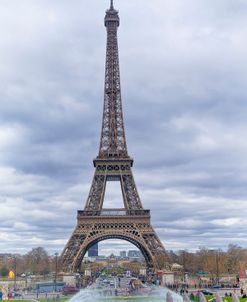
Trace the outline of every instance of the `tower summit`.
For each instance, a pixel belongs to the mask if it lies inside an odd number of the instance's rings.
[[[109,9],[106,11],[105,20],[105,24],[107,32],[106,60],[105,69],[104,103],[100,146],[98,158],[124,158],[128,157],[124,126],[121,96],[120,75],[119,65],[118,46],[117,32],[120,22],[118,14],[113,5],[113,0]]]
[[[113,0],[111,0],[111,2],[110,9],[114,9],[113,2]]]
[[[64,271],[73,272],[80,270],[81,263],[85,254],[90,248],[100,241],[108,239],[122,239],[130,242],[140,249],[146,261],[149,268],[158,268],[159,261],[156,257],[165,256],[165,250],[150,222],[150,211],[143,208],[137,189],[132,172],[133,161],[128,154],[124,126],[121,93],[118,49],[117,30],[120,24],[118,12],[113,5],[113,0],[111,0],[110,8],[106,12],[104,21],[107,33],[106,60],[105,71],[104,100],[102,125],[99,152],[94,162],[95,171],[90,191],[83,211],[78,211],[77,220],[77,225],[72,235],[64,249],[61,258]],[[106,186],[108,181],[115,181],[120,182],[121,186],[124,208],[103,209]]]

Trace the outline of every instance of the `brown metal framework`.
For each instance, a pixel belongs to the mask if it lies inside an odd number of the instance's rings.
[[[141,251],[146,260],[148,267],[153,268],[158,268],[157,257],[161,255],[165,255],[165,250],[162,244],[150,223],[150,210],[144,210],[133,177],[132,170],[133,160],[128,155],[125,135],[121,97],[120,76],[118,50],[117,29],[120,23],[118,13],[113,6],[113,0],[111,0],[111,7],[106,11],[105,22],[107,33],[104,102],[102,127],[99,153],[97,157],[94,161],[95,173],[84,211],[78,211],[77,221],[77,225],[72,235],[64,249],[61,258],[64,271],[73,272],[79,269],[84,256],[87,251],[91,246],[100,241],[112,238],[116,238],[126,240],[137,246]],[[105,191],[107,181],[120,181],[124,204],[124,209],[104,209],[103,206]]]

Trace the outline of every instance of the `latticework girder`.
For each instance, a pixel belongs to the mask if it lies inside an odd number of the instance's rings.
[[[128,157],[127,146],[125,136],[123,116],[121,97],[120,75],[119,64],[118,48],[117,29],[119,25],[119,19],[118,12],[112,7],[106,12],[105,21],[105,25],[107,29],[107,40],[106,55],[105,78],[104,103],[103,112],[102,126],[99,155],[98,158],[107,158],[111,157],[115,158],[124,157]]]
[[[74,272],[79,269],[84,256],[88,249],[95,243],[104,240],[114,238],[126,240],[137,246],[141,251],[147,263],[148,267],[154,268],[158,268],[157,256],[165,255],[165,249],[151,225],[150,220],[150,210],[144,210],[138,193],[132,172],[133,160],[128,156],[124,127],[121,94],[118,50],[117,31],[119,24],[119,18],[118,13],[114,8],[111,0],[111,8],[106,12],[105,21],[105,25],[107,29],[107,38],[106,61],[105,82],[103,116],[99,154],[94,161],[95,171],[91,187],[84,210],[85,211],[78,211],[77,221],[77,225],[61,256],[61,260],[64,271]],[[120,181],[124,205],[124,209],[104,209],[103,206],[106,186],[108,181]]]
[[[109,209],[106,215],[102,211],[98,212],[99,216],[95,215],[86,215],[90,212],[78,212],[78,223],[63,253],[63,267],[65,271],[69,271],[71,272],[79,270],[83,258],[88,249],[94,244],[100,241],[108,239],[122,239],[130,242],[140,249],[149,267],[153,268],[157,268],[158,266],[156,259],[157,255],[161,255],[164,254],[164,248],[157,235],[151,225],[149,211],[137,211],[136,215],[125,213],[122,215],[119,209],[117,214],[116,209],[111,217]]]

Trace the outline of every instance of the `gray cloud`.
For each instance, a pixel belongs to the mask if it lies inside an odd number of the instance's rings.
[[[116,1],[115,6],[119,9],[121,20],[119,35],[123,104],[129,152],[135,159],[134,174],[144,206],[151,209],[153,225],[167,248],[178,249],[185,248],[193,250],[203,245],[225,248],[231,242],[246,246],[246,190],[247,146],[245,138],[247,132],[246,115],[246,65],[247,3],[241,0],[198,1],[166,0],[140,1]],[[88,193],[93,172],[92,159],[97,155],[102,114],[105,50],[106,35],[102,20],[109,1],[73,1],[73,4],[61,0],[13,1],[0,2],[0,105],[0,196],[1,216],[5,218],[0,220],[0,250],[23,252],[40,244],[53,252],[62,249],[73,229],[76,221],[76,211],[83,208]],[[101,250],[108,253],[129,247],[117,241],[101,243]],[[117,199],[113,191],[113,201]]]

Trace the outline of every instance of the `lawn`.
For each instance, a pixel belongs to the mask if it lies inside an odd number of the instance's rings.
[[[114,300],[113,299],[112,297],[102,297],[101,296],[100,301],[137,301],[139,300],[144,301],[160,302],[161,301],[160,299],[162,298],[154,297],[146,297],[134,296],[124,297],[118,296],[120,297],[114,297]],[[60,302],[65,302],[69,300],[71,298],[67,297],[63,297],[59,299],[60,300],[41,298],[35,299],[36,301],[43,302],[51,302],[55,301]],[[35,300],[16,300],[14,299],[11,301],[16,302],[32,302]],[[162,300],[163,302],[163,299]]]
[[[3,301],[8,301],[21,302],[30,302],[33,300],[28,300],[20,299],[22,300],[13,299],[11,300],[5,300]]]
[[[223,302],[224,300],[228,302],[232,302],[232,298],[230,296],[227,296],[223,297]],[[239,297],[240,302],[246,302],[247,300],[247,298],[243,298]]]
[[[120,297],[102,297],[101,296],[100,301],[142,301],[151,302],[149,301],[156,302],[163,302],[164,300],[164,298],[162,297],[156,297],[148,296],[150,297],[138,296],[132,296],[124,297],[118,296]],[[96,300],[94,301],[98,301],[100,300]]]
[[[37,301],[42,302],[64,302],[68,301],[71,297],[70,296],[68,297],[60,297],[59,299],[47,298],[38,298]]]
[[[20,302],[33,302],[35,299],[35,301],[44,302],[65,302],[69,300],[71,298],[69,297],[62,297],[60,298],[58,299],[60,300],[56,299],[58,300],[50,298],[49,300],[49,298],[45,298],[31,299],[29,300],[23,299],[17,300],[19,299],[5,300],[4,301]]]
[[[133,301],[139,301],[137,300],[146,301],[159,302],[161,298],[155,297],[146,297],[134,296],[124,297],[118,296],[120,297],[114,297],[114,301],[128,301],[126,300]],[[42,302],[64,302],[68,301],[71,297],[62,297],[58,300],[50,298],[38,298],[37,301]],[[35,300],[20,300],[14,299],[11,301],[16,302],[32,302]],[[223,297],[223,301],[232,302],[232,298],[229,296],[225,296],[227,297]],[[102,297],[101,300],[108,301],[113,301],[113,298],[111,297]],[[206,296],[207,301],[214,299],[214,296]],[[239,297],[240,302],[247,302],[247,298],[241,298]],[[197,296],[196,297],[194,301],[196,302],[199,302],[199,300]]]
[[[223,298],[223,301],[232,302],[232,297],[228,296],[221,297]],[[209,301],[215,298],[215,297],[211,295],[207,295],[205,296],[207,300],[208,301]],[[239,297],[240,302],[247,302],[247,298],[243,298]],[[199,297],[197,296],[195,296],[195,300],[193,301],[198,302],[199,302]]]

